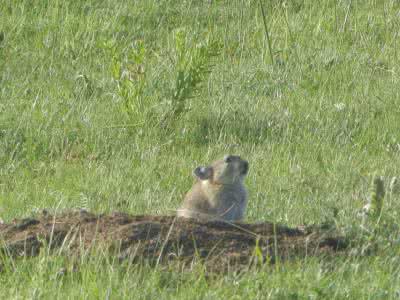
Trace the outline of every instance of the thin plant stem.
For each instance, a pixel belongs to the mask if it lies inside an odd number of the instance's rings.
[[[266,19],[264,8],[261,0],[259,0],[260,4],[261,11],[262,13],[264,26],[267,40],[270,56],[272,64],[274,64],[274,60],[273,56],[271,43],[268,29]]]

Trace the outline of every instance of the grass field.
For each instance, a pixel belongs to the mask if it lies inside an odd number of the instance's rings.
[[[400,297],[400,241],[399,236],[400,182],[395,180],[400,174],[400,2],[395,0],[262,1],[266,20],[264,24],[259,1],[238,0],[226,1],[144,1],[39,1],[3,0],[0,9],[0,217],[6,222],[35,213],[44,208],[55,211],[71,208],[85,208],[94,212],[124,211],[134,214],[172,214],[193,182],[192,169],[229,153],[239,154],[250,161],[247,183],[250,195],[246,221],[272,221],[291,225],[334,222],[339,229],[355,236],[354,255],[328,259],[312,258],[273,265],[247,274],[230,274],[208,278],[199,264],[191,272],[120,264],[101,254],[81,258],[78,262],[44,253],[33,259],[15,260],[2,256],[0,267],[0,298],[26,298],[189,299],[345,299],[387,299]],[[368,198],[374,176],[384,176],[386,195],[380,223],[364,234],[358,212]],[[78,264],[77,271],[65,276],[56,276],[61,268],[71,269]]]

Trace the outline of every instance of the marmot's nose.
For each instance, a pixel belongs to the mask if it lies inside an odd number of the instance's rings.
[[[242,174],[247,174],[247,173],[249,169],[249,163],[247,161],[243,161],[242,170]]]
[[[227,163],[232,162],[233,158],[233,156],[231,155],[225,155],[223,159],[225,163]]]

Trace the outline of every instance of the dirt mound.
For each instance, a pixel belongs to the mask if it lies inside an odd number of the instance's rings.
[[[68,212],[57,215],[51,215],[45,212],[40,216],[15,221],[11,224],[0,224],[0,251],[13,256],[37,256],[42,248],[57,250],[60,253],[74,253],[79,254],[82,250],[87,251],[95,247],[103,247],[121,259],[142,260],[159,263],[174,261],[187,263],[198,259],[215,268],[219,268],[223,266],[246,266],[257,261],[274,262],[277,258],[282,259],[324,254],[333,254],[345,248],[346,244],[345,240],[331,232],[318,229],[310,229],[290,228],[270,223],[247,224],[243,223],[230,224],[225,222],[216,221],[212,222],[203,222],[178,218],[171,216],[133,216],[118,212],[107,215],[97,215],[83,211]]]

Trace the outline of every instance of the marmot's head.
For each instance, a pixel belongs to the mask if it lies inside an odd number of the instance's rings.
[[[212,183],[217,184],[233,184],[238,182],[242,182],[244,178],[248,173],[249,165],[247,161],[242,159],[238,156],[230,155],[226,155],[222,160],[218,160],[214,162],[209,166],[205,167],[197,167],[194,171],[194,175],[200,180],[208,180]]]

